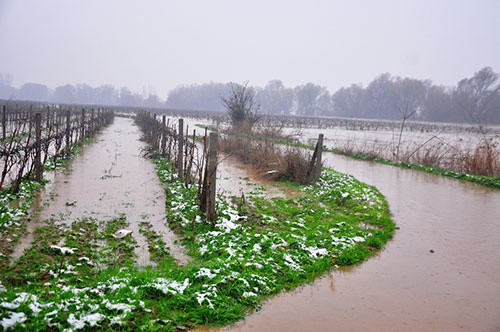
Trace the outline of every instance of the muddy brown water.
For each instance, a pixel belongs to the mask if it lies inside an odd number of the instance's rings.
[[[151,264],[146,240],[139,230],[139,223],[143,221],[150,222],[155,231],[160,234],[174,257],[181,263],[186,263],[189,259],[182,247],[175,243],[176,236],[165,224],[165,197],[163,189],[156,175],[153,163],[140,155],[145,145],[140,139],[140,132],[131,119],[116,117],[113,123],[98,134],[95,142],[85,147],[83,153],[75,157],[68,170],[54,172],[49,185],[41,193],[33,208],[40,211],[28,226],[28,231],[14,252],[13,259],[20,257],[24,249],[29,246],[33,238],[33,230],[42,224],[43,220],[52,219],[56,222],[68,225],[78,218],[89,217],[99,220],[108,220],[119,217],[123,213],[130,225],[127,227],[133,231],[132,235],[138,244],[135,252],[139,266]]]
[[[326,153],[326,165],[355,176],[359,180],[375,186],[386,196],[398,228],[394,237],[381,252],[361,265],[331,272],[313,283],[293,292],[283,293],[266,301],[261,310],[223,331],[476,331],[500,331],[500,192],[468,183],[420,172],[372,163],[359,161],[328,153]]]
[[[233,196],[242,197],[257,196],[269,198],[279,197],[290,198],[298,193],[290,190],[281,183],[267,179],[265,175],[251,169],[249,166],[242,163],[235,157],[219,154],[219,162],[217,168],[217,188],[218,194],[226,196]]]

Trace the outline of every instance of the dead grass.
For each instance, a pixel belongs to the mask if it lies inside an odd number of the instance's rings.
[[[392,150],[390,143],[382,144],[366,144],[352,140],[336,145],[336,148],[343,153],[350,154],[363,154],[374,158],[385,158],[394,161],[402,161],[410,163],[419,164],[431,167],[451,170],[456,172],[496,177],[500,176],[500,150],[497,143],[491,138],[484,138],[474,147],[467,147],[451,145],[438,140],[422,144],[415,143],[408,146],[402,147],[398,159],[394,153],[390,153]]]
[[[297,148],[276,145],[269,141],[252,139],[248,134],[243,137],[239,135],[230,134],[225,136],[219,143],[220,150],[229,155],[235,156],[244,163],[250,165],[264,176],[273,180],[282,179],[290,180],[302,184],[308,183],[309,179],[307,171],[309,168],[309,164],[311,157],[310,153]]]

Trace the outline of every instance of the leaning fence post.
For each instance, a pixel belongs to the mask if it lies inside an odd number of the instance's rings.
[[[35,177],[36,181],[40,182],[42,179],[42,175],[41,154],[41,114],[42,113],[38,112],[35,115],[35,134],[36,138],[35,151]]]
[[[319,179],[321,174],[322,160],[323,139],[323,134],[319,134],[317,145],[318,148],[317,153],[317,158],[313,173],[314,175],[314,181],[320,180]]]
[[[212,226],[215,226],[215,213],[216,191],[216,180],[217,158],[217,152],[218,138],[217,133],[210,133],[209,139],[208,160],[208,197],[207,212],[207,216],[210,221]]]
[[[6,105],[3,105],[2,110],[2,130],[3,134],[2,137],[5,141],[6,135]]]
[[[69,155],[71,151],[70,150],[70,112],[69,108],[66,112],[66,147],[65,145],[66,151],[66,155]]]
[[[308,179],[308,181],[312,183],[318,180],[320,176],[321,172],[322,160],[323,134],[319,134],[318,141],[315,147],[315,149],[312,157],[310,163],[307,173]]]
[[[183,118],[179,119],[178,142],[178,157],[177,164],[178,174],[179,178],[182,178],[183,174],[183,153],[184,147],[183,126]]]

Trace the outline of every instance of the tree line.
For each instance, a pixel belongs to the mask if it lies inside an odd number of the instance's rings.
[[[74,85],[68,84],[59,86],[52,90],[43,84],[35,83],[26,83],[18,88],[12,87],[12,82],[13,78],[11,74],[4,74],[0,73],[0,99],[8,100],[31,101],[47,102],[67,104],[82,104],[105,105],[120,106],[143,107],[165,107],[165,103],[158,97],[153,88],[149,87],[144,89],[142,93],[136,93],[125,87],[118,89],[110,84],[102,85],[94,88],[87,84],[80,84]]]
[[[324,87],[310,82],[293,88],[287,87],[279,80],[271,80],[263,87],[253,87],[253,92],[260,107],[260,112],[267,114],[311,116],[329,116],[397,120],[410,118],[414,120],[444,122],[463,122],[481,124],[500,123],[500,85],[499,74],[494,72],[490,67],[485,67],[469,78],[462,79],[454,86],[435,85],[431,81],[399,77],[386,73],[377,77],[366,86],[355,84],[340,89],[332,94]],[[230,85],[218,83],[207,83],[182,86],[171,91],[166,102],[167,107],[186,109],[220,110],[224,109],[223,101],[230,93]]]
[[[469,78],[464,78],[452,86],[435,85],[432,81],[394,76],[388,73],[382,74],[374,79],[365,87],[361,84],[354,84],[331,93],[325,87],[313,83],[309,83],[295,87],[287,87],[279,80],[271,80],[263,87],[250,87],[255,95],[261,113],[283,115],[318,116],[330,116],[398,120],[409,117],[413,120],[445,122],[464,122],[480,124],[500,124],[500,76],[489,67],[485,67]],[[167,99],[163,102],[150,87],[141,94],[133,93],[127,88],[116,89],[113,85],[103,85],[94,89],[86,84],[59,86],[53,91],[41,84],[27,83],[17,89],[11,86],[12,76],[0,74],[0,99],[34,100],[48,102],[129,106],[150,107],[164,107],[176,109],[219,111],[224,110],[223,100],[231,94],[230,84],[209,82],[211,83],[184,85],[170,91]]]

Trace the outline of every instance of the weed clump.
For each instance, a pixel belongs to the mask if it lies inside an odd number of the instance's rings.
[[[280,147],[269,141],[253,139],[251,134],[247,135],[227,135],[220,141],[219,146],[221,151],[231,156],[235,156],[244,163],[250,165],[265,177],[275,180],[289,180],[301,184],[305,184],[309,183],[310,179],[308,175],[308,170],[310,166],[311,153],[295,147]]]

